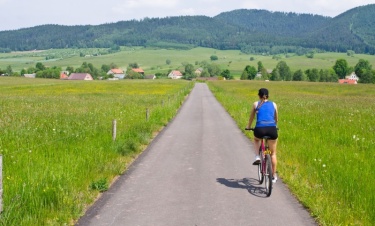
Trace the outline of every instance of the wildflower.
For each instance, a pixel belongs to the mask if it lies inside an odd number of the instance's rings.
[[[322,165],[324,169],[326,166],[325,164]]]

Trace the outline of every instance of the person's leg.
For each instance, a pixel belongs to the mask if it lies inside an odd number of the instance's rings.
[[[269,147],[271,151],[271,155],[272,165],[273,174],[277,173],[276,172],[277,162],[276,152],[277,153],[276,149],[277,145],[277,139],[275,140],[268,140]]]
[[[258,165],[260,162],[259,150],[261,143],[261,139],[260,139],[256,137],[254,137],[254,143],[255,153],[256,157],[255,155],[255,160],[253,164],[254,165]]]
[[[259,149],[261,144],[261,139],[260,139],[256,137],[254,137],[254,146],[256,155],[260,154],[259,153]]]

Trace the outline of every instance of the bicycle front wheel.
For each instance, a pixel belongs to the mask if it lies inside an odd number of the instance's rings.
[[[272,164],[270,155],[266,155],[265,158],[265,174],[264,176],[265,180],[265,184],[266,194],[268,198],[271,194],[272,190]]]
[[[262,151],[262,149],[260,146],[259,151],[259,155],[261,159],[260,164],[258,164],[258,176],[259,184],[262,184],[264,180],[263,170],[262,166],[263,168],[264,159]]]

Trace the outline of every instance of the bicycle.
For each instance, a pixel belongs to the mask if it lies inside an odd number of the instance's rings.
[[[259,150],[259,155],[261,160],[259,165],[258,163],[258,174],[259,184],[262,184],[264,181],[267,198],[271,195],[273,183],[272,182],[273,177],[272,168],[271,151],[269,148],[268,143],[268,139],[271,137],[266,136],[262,137],[261,144]],[[254,130],[254,128],[250,128],[248,129],[244,129],[247,130]]]

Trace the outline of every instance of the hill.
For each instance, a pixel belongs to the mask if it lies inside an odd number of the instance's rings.
[[[279,12],[272,12],[264,10],[248,10],[244,9],[221,13],[215,17],[199,16],[184,16],[160,18],[146,18],[142,20],[121,21],[116,23],[112,23],[93,26],[89,25],[79,26],[44,25],[11,31],[0,31],[0,52],[19,51],[38,49],[63,48],[112,48],[118,46],[146,46],[182,48],[190,48],[198,46],[224,50],[229,49],[240,50],[244,52],[273,54],[289,52],[305,52],[316,48],[327,51],[345,52],[350,49],[358,53],[375,54],[375,4],[352,9],[334,18],[316,15]]]

